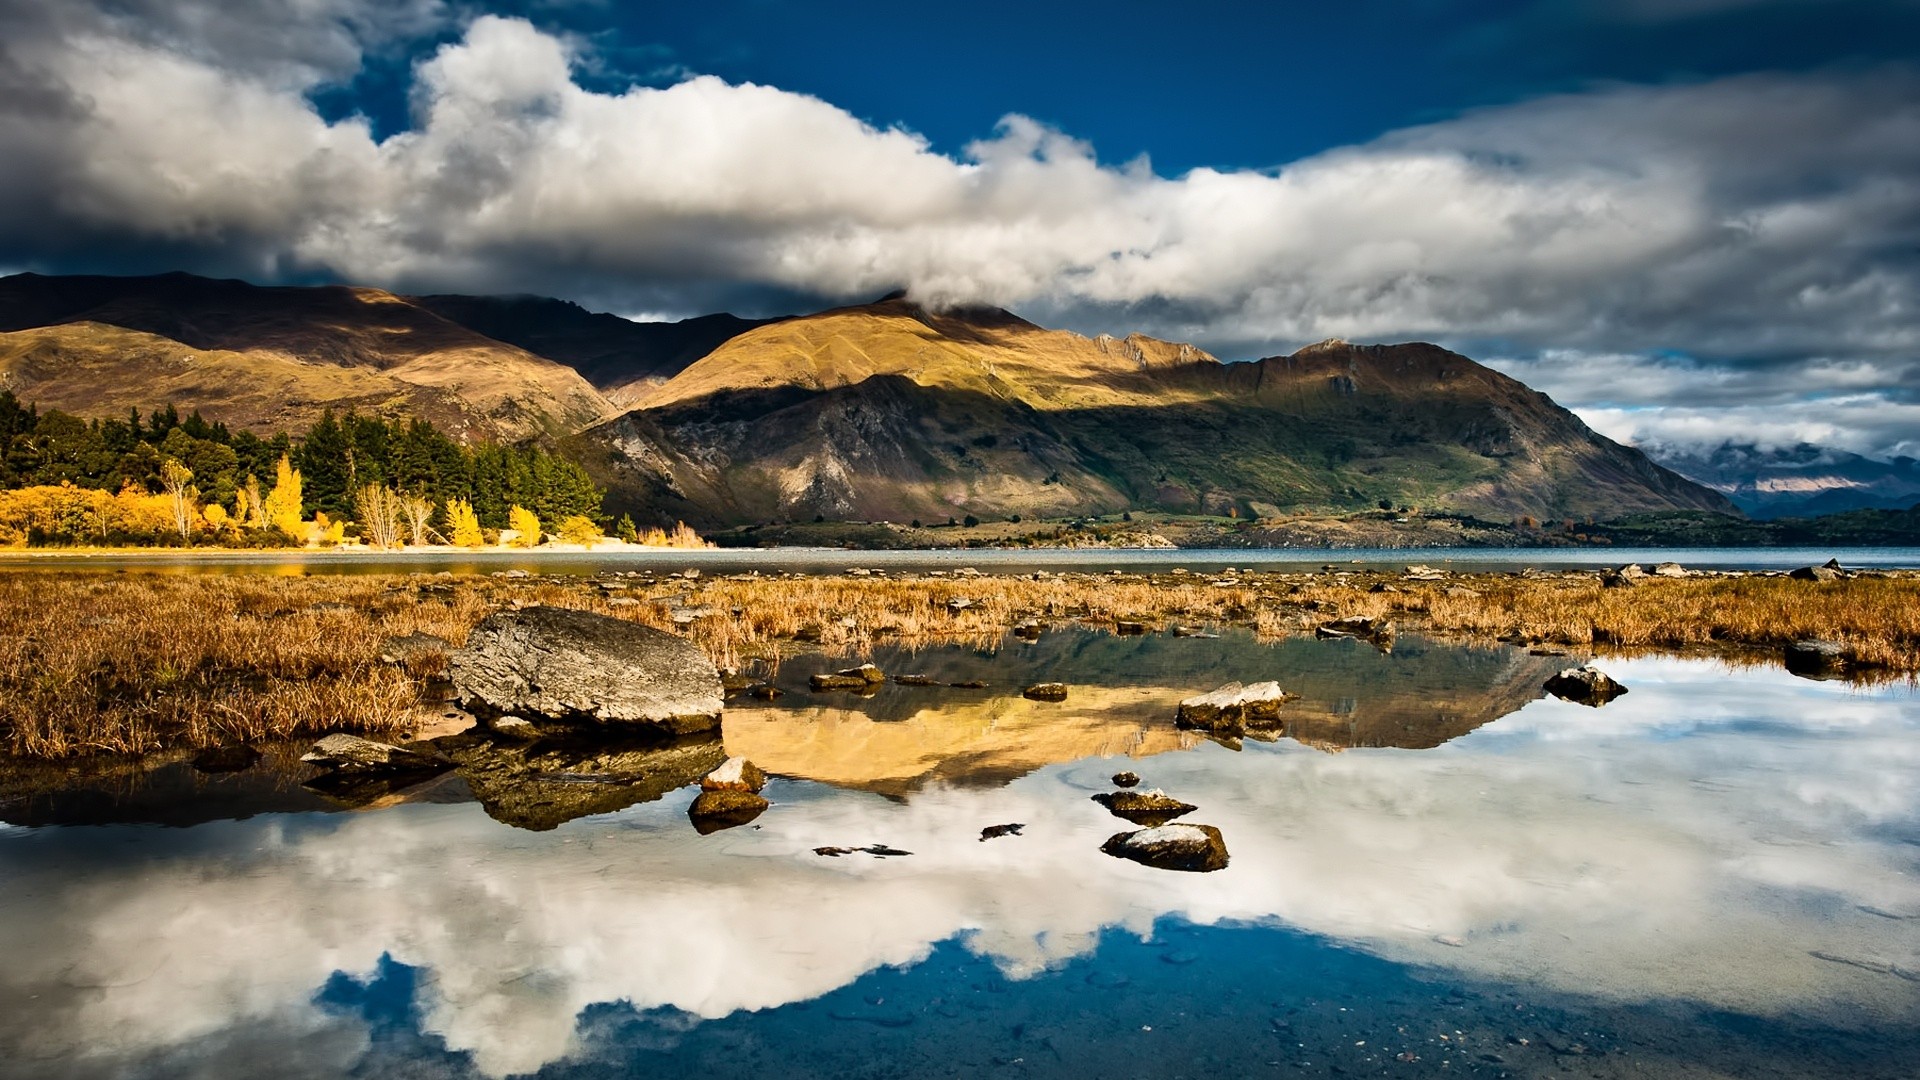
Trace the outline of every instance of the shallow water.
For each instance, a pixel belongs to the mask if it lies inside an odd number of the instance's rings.
[[[647,568],[830,572],[852,567],[935,570],[972,566],[990,572],[1129,570],[1147,572],[1183,567],[1199,571],[1246,566],[1275,571],[1303,571],[1334,563],[1396,570],[1417,563],[1464,571],[1509,571],[1527,568],[1556,569],[1674,562],[1700,569],[1786,569],[1838,559],[1853,568],[1920,568],[1920,548],[1865,547],[1861,548],[1354,548],[1332,549],[950,549],[902,551],[854,551],[820,548],[679,550],[657,549],[616,552],[458,551],[446,548],[407,552],[341,551],[220,551],[71,554],[51,550],[29,553],[0,551],[0,568],[99,570],[152,570],[189,573],[257,573],[291,575],[314,573],[483,573],[519,569],[535,573],[589,575]]]
[[[567,821],[568,803],[529,804],[453,774],[377,798],[331,799],[301,787],[286,755],[221,778],[182,765],[83,791],[1,800],[0,856],[0,1074],[11,1076],[723,1076],[1914,1076],[1920,1039],[1920,703],[1905,686],[1866,690],[1700,660],[1604,660],[1632,692],[1598,710],[1538,697],[1542,674],[1567,659],[1403,638],[1390,656],[1353,642],[1125,638],[1066,631],[1027,645],[880,654],[883,668],[992,683],[984,690],[887,686],[869,698],[799,691],[813,665],[788,664],[779,702],[729,707],[725,745],[769,769],[771,808],[751,824],[702,837],[688,823],[689,787]],[[1187,819],[1221,829],[1232,861],[1216,874],[1164,872],[1102,855],[1103,840],[1131,828],[1090,800],[1123,767],[1200,808]],[[1198,688],[1268,677],[1295,691],[1288,738],[1229,746],[1173,730],[1170,703]],[[1040,674],[1071,684],[1066,703],[1025,702],[1017,689]],[[819,856],[812,849],[875,844],[912,854]],[[1020,834],[981,841],[982,828],[1013,822]]]

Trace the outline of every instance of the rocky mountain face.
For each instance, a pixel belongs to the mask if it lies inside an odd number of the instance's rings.
[[[1177,512],[1267,517],[1284,509],[1408,505],[1498,517],[1579,518],[1675,508],[1736,512],[1726,499],[1601,436],[1544,396],[1464,357],[1430,345],[1363,346],[1334,341],[1248,364],[1224,364],[1194,347],[1136,336],[1120,339],[1044,329],[997,309],[931,312],[901,298],[768,325],[740,334],[642,398],[634,410],[569,442],[620,508],[714,526],[814,518],[899,521],[977,515],[1066,516],[1144,507]]]
[[[1662,464],[1724,494],[1754,518],[1807,517],[1859,509],[1905,509],[1920,503],[1920,460],[1903,456],[1884,461],[1829,447],[1803,443],[1795,446],[1763,449],[1755,445],[1727,442],[1711,449],[1650,446],[1647,453]]]
[[[82,415],[117,415],[170,402],[235,426],[259,430],[303,429],[327,407],[423,416],[459,438],[508,440],[571,434],[615,414],[615,408],[578,370],[467,328],[401,297],[377,289],[348,287],[266,287],[181,274],[140,277],[52,277],[22,274],[0,279],[0,386],[29,402]]]

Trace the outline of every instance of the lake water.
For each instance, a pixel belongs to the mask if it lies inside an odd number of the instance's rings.
[[[987,688],[884,687],[868,697],[801,690],[828,662],[790,662],[775,676],[786,697],[728,707],[723,747],[768,769],[772,807],[750,824],[702,836],[687,819],[693,779],[724,751],[694,744],[610,761],[546,757],[544,781],[480,766],[396,790],[314,792],[289,752],[240,773],[202,774],[184,763],[73,788],[0,795],[0,1039],[0,1075],[11,1077],[915,1077],[1562,1076],[1913,1077],[1920,1061],[1920,701],[1908,684],[1867,689],[1708,661],[1653,657],[1602,661],[1631,693],[1597,710],[1539,696],[1542,679],[1570,659],[1403,637],[1389,655],[1352,642],[1046,632],[1037,643],[879,653],[882,667]],[[1219,827],[1232,861],[1214,874],[1161,871],[1102,854],[1104,840],[1132,828],[1091,800],[1121,768],[1199,808],[1185,820]],[[1173,728],[1174,702],[1229,680],[1261,678],[1292,689],[1287,737],[1228,746]],[[1042,676],[1071,684],[1065,703],[1024,701],[1018,688]],[[872,845],[911,854],[822,856],[813,849]],[[981,840],[983,828],[1018,823],[1019,834]]]
[[[1184,567],[1198,571],[1244,566],[1276,571],[1314,570],[1329,563],[1395,569],[1418,563],[1463,571],[1505,571],[1525,568],[1558,569],[1677,562],[1690,568],[1764,570],[1793,568],[1837,559],[1851,568],[1920,568],[1920,548],[1386,548],[1298,549],[959,549],[875,551],[788,547],[765,549],[645,549],[614,552],[466,551],[444,548],[402,552],[350,551],[221,551],[66,554],[51,549],[33,554],[0,550],[0,569],[147,570],[178,572],[295,574],[310,573],[482,573],[521,569],[532,573],[589,575],[650,568],[679,570],[832,572],[855,566],[899,570],[938,570],[972,566],[987,572],[1122,570],[1149,572]]]

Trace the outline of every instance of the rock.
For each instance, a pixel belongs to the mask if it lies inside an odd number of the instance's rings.
[[[1181,638],[1206,639],[1217,639],[1219,635],[1205,630],[1200,627],[1181,625],[1171,626],[1171,632],[1174,637]]]
[[[1006,836],[1019,836],[1024,827],[1023,822],[990,826],[981,830],[980,842]]]
[[[1840,579],[1843,575],[1842,571],[1836,569],[1837,563],[1831,562],[1825,565],[1801,567],[1790,571],[1788,576],[1795,580],[1822,582],[1828,582]]]
[[[1619,588],[1631,588],[1635,586],[1635,580],[1611,569],[1602,571],[1600,578],[1601,587],[1610,589]]]
[[[1828,640],[1808,639],[1789,643],[1784,650],[1784,662],[1788,671],[1797,675],[1812,677],[1834,676],[1843,673],[1847,666],[1846,647],[1840,643]]]
[[[1111,780],[1114,785],[1123,788],[1131,788],[1140,783],[1140,776],[1130,771],[1124,771],[1113,774]]]
[[[1315,635],[1322,638],[1350,638],[1377,643],[1391,643],[1395,636],[1395,629],[1392,623],[1384,619],[1376,619],[1363,616],[1351,616],[1318,625]]]
[[[848,854],[863,853],[879,857],[895,857],[912,855],[911,852],[891,847],[884,844],[875,844],[864,847],[820,847],[813,849],[815,854],[830,857],[837,857]]]
[[[702,790],[707,792],[732,790],[759,793],[769,780],[765,772],[744,757],[732,756],[703,778],[700,783]]]
[[[1478,591],[1464,586],[1452,585],[1442,590],[1445,596],[1456,599],[1475,599],[1480,598],[1482,594]]]
[[[240,772],[250,768],[261,760],[263,756],[260,751],[243,743],[206,748],[195,754],[190,763],[192,768],[202,773],[219,774]]]
[[[1654,576],[1670,578],[1686,578],[1690,573],[1678,563],[1670,562],[1662,562],[1656,566],[1652,572]]]
[[[488,725],[495,733],[515,738],[526,739],[537,738],[540,733],[537,727],[525,718],[514,716],[503,716],[493,719]]]
[[[1171,797],[1158,788],[1145,791],[1124,790],[1093,795],[1091,799],[1106,807],[1112,814],[1139,825],[1157,826],[1192,812],[1196,807]]]
[[[452,678],[460,706],[484,719],[509,713],[536,720],[587,727],[633,728],[678,735],[718,728],[724,697],[719,675],[711,661],[688,641],[660,630],[589,612],[542,605],[489,615],[470,635],[467,647],[453,656]]]
[[[759,700],[771,701],[783,696],[784,692],[776,687],[767,684],[763,684],[751,688],[747,693],[752,697]]]
[[[892,681],[899,685],[906,686],[925,687],[939,685],[932,677],[921,674],[907,674],[894,676]]]
[[[844,690],[865,690],[878,687],[886,681],[886,676],[874,664],[868,663],[854,668],[844,669],[832,674],[816,674],[810,677],[810,685],[814,691]]]
[[[413,772],[445,770],[449,763],[437,754],[422,752],[347,734],[333,734],[320,739],[300,760],[331,770],[341,772]]]
[[[1275,730],[1282,726],[1278,708],[1288,698],[1276,682],[1267,681],[1248,685],[1230,683],[1209,693],[1188,698],[1179,703],[1175,721],[1179,727],[1225,734],[1240,734],[1253,729]]]
[[[989,687],[989,683],[983,680],[975,679],[970,680],[956,681],[948,684],[951,688],[970,689],[985,689]]]
[[[1626,564],[1616,571],[1619,576],[1630,579],[1639,579],[1648,576],[1645,570],[1639,564]]]
[[[957,614],[973,606],[975,601],[965,597],[956,597],[949,600],[946,605],[949,612],[953,614]]]
[[[1103,844],[1101,850],[1108,855],[1133,861],[1159,869],[1190,872],[1210,872],[1225,868],[1230,858],[1219,829],[1209,825],[1171,824],[1115,835]]]
[[[770,801],[746,789],[702,790],[689,807],[689,818],[696,829],[702,836],[749,823],[770,807]]]
[[[379,659],[382,663],[398,666],[411,672],[418,666],[433,663],[433,658],[443,657],[454,649],[449,641],[434,635],[423,633],[412,633],[405,635],[388,637],[381,643]]]
[[[1626,688],[1592,665],[1564,669],[1547,680],[1543,686],[1546,691],[1565,700],[1594,707],[1598,707],[1628,692]]]
[[[1120,635],[1140,635],[1147,633],[1147,626],[1143,622],[1127,620],[1115,620],[1116,633]]]
[[[1044,631],[1045,625],[1036,620],[1024,620],[1014,626],[1012,630],[1015,636],[1030,641],[1038,639]]]
[[[750,690],[759,682],[735,668],[728,667],[719,669],[722,688],[725,693],[735,693]]]
[[[1068,695],[1068,687],[1062,683],[1042,683],[1025,688],[1021,694],[1025,698],[1038,701],[1053,702],[1065,701]]]

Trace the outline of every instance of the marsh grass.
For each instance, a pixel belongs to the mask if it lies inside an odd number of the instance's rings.
[[[1076,575],[948,577],[761,576],[589,579],[483,577],[174,575],[37,572],[0,573],[0,746],[22,757],[56,758],[278,740],[342,730],[395,739],[413,731],[439,708],[428,687],[447,659],[431,654],[406,670],[379,661],[387,637],[427,632],[458,646],[484,615],[503,606],[546,603],[592,610],[686,635],[720,665],[771,671],[797,650],[859,656],[877,644],[998,646],[1009,627],[1027,619],[1112,629],[1123,619],[1161,630],[1173,623],[1245,626],[1268,638],[1309,632],[1318,622],[1345,615],[1382,616],[1426,632],[1624,651],[1667,649],[1764,650],[1807,636],[1839,640],[1867,679],[1920,672],[1920,574],[1875,575],[1819,584],[1769,576],[1650,579],[1633,589],[1603,589],[1594,575],[1459,575],[1423,582],[1383,573],[1246,575],[1241,577]]]

